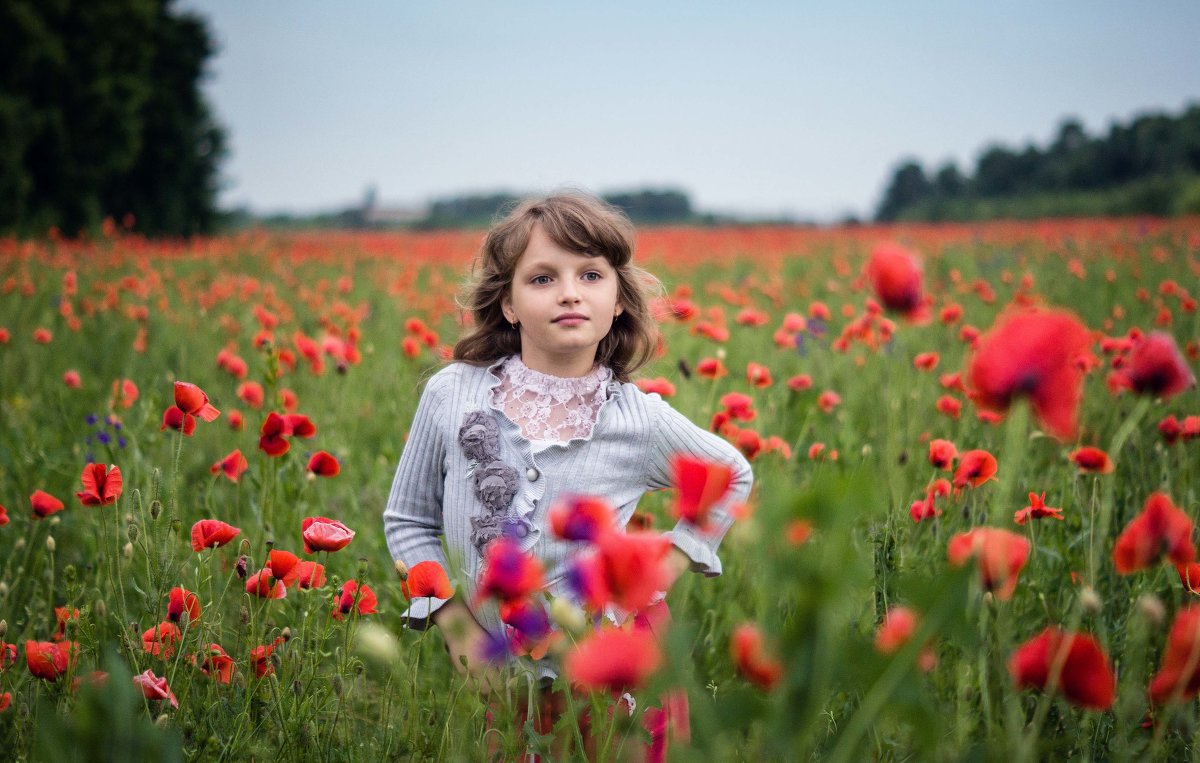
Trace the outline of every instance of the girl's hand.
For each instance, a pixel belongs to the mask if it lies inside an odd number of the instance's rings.
[[[672,546],[665,561],[665,565],[667,572],[665,583],[665,589],[669,590],[677,580],[681,576],[691,568],[691,561],[677,546]]]
[[[481,691],[497,691],[502,687],[498,669],[483,658],[483,651],[487,641],[487,635],[466,606],[456,599],[444,604],[431,618],[441,631],[452,663],[460,674],[470,676],[477,684]]]

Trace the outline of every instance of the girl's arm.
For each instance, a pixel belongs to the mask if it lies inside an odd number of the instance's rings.
[[[448,571],[447,560],[441,542],[443,532],[442,507],[444,480],[445,443],[441,425],[445,420],[444,411],[450,384],[445,375],[439,374],[431,378],[422,393],[394,479],[383,515],[386,540],[391,556],[410,568],[421,561],[435,561]],[[412,601],[410,607],[402,616],[408,619],[410,626],[419,629],[427,626],[429,616],[447,601],[435,598],[419,598]]]
[[[673,455],[679,453],[729,465],[734,472],[728,493],[712,508],[708,528],[702,529],[685,520],[680,520],[668,534],[677,550],[690,561],[691,569],[711,577],[721,574],[722,568],[716,550],[732,522],[730,507],[748,500],[753,480],[750,464],[736,448],[722,438],[698,426],[655,395],[650,395],[654,423],[651,429],[646,484],[652,488],[666,488],[671,486],[670,462]],[[681,567],[682,561],[677,554],[672,554],[672,562]]]

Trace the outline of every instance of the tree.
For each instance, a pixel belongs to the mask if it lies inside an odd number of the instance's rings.
[[[69,234],[98,225],[105,216],[120,220],[131,214],[138,229],[146,233],[187,235],[211,230],[216,220],[217,167],[224,150],[224,134],[212,119],[199,90],[205,63],[215,50],[201,18],[173,12],[170,0],[97,0],[82,4],[63,0],[14,0],[0,5],[0,189],[12,203],[0,206],[0,230],[39,235],[54,225]]]
[[[876,214],[877,219],[881,221],[891,221],[897,219],[902,211],[931,196],[933,188],[920,164],[913,159],[903,163],[894,171],[892,180],[885,193]]]

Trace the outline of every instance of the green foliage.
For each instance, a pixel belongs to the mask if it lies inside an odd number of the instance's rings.
[[[54,226],[69,235],[99,227],[102,219],[128,220],[140,231],[151,234],[189,235],[210,230],[214,226],[217,165],[224,151],[224,135],[213,121],[199,90],[205,62],[215,49],[200,18],[173,11],[170,0],[106,0],[81,4],[56,1],[15,0],[0,7],[0,184],[6,203],[0,211],[0,231],[39,236]]]

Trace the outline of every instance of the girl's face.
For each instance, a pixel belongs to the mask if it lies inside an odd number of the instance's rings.
[[[540,225],[533,225],[527,248],[517,262],[508,296],[501,303],[507,321],[519,323],[522,362],[534,370],[562,377],[577,377],[585,375],[593,368],[598,344],[608,334],[614,318],[624,311],[618,300],[619,276],[606,258],[581,255],[562,248],[546,235]]]

